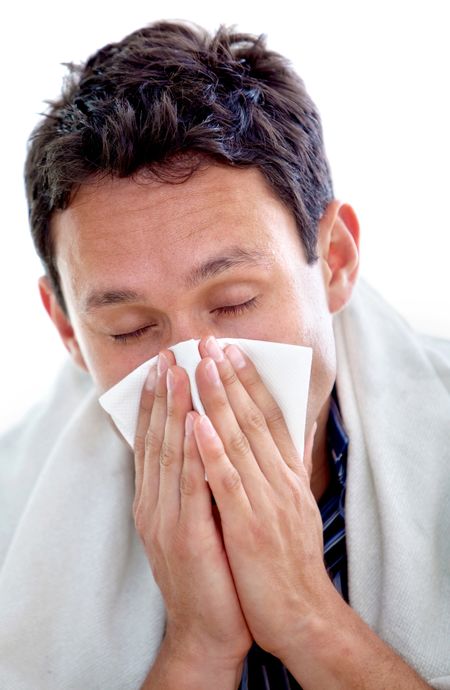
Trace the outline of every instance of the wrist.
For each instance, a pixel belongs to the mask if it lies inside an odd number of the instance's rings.
[[[174,649],[170,642],[163,641],[157,657],[143,685],[141,690],[182,690],[209,690],[213,688],[217,690],[238,690],[242,674],[242,664],[238,667],[223,666],[210,659],[206,651],[203,657],[194,659],[190,656],[186,656],[183,650]]]
[[[358,664],[364,655],[360,645],[361,641],[354,629],[354,622],[345,615],[337,619],[324,617],[312,613],[303,623],[298,635],[284,649],[280,655],[280,659],[302,686],[307,690],[311,688],[325,687],[329,690],[340,690],[363,687],[363,680],[358,678],[363,669]],[[352,684],[348,683],[351,678]]]
[[[326,586],[321,589],[320,597],[316,596],[314,606],[311,601],[307,603],[303,600],[291,602],[290,607],[286,609],[282,617],[283,625],[273,637],[274,644],[264,645],[271,654],[277,657],[288,667],[286,662],[301,655],[310,658],[311,654],[319,654],[321,649],[324,636],[327,636],[330,630],[339,630],[348,613],[353,614],[352,610],[339,594],[327,577]]]
[[[200,639],[191,635],[184,636],[167,631],[161,647],[161,655],[171,669],[170,673],[183,681],[183,687],[199,690],[213,687],[219,690],[230,690],[238,687],[241,677],[246,652],[238,655],[228,649],[225,643],[217,644],[210,640]]]
[[[298,680],[298,673],[301,673],[301,681],[307,687],[321,687],[321,673],[325,672],[328,684],[331,678],[339,677],[343,668],[347,663],[350,667],[355,657],[355,650],[361,647],[365,632],[369,632],[371,636],[376,637],[341,597],[335,592],[336,596],[326,600],[320,612],[312,611],[298,620],[297,624],[291,628],[289,640],[285,643],[277,655],[283,663]],[[315,679],[313,684],[309,686],[308,679]],[[334,687],[342,687],[339,685],[329,685],[330,689]]]
[[[281,660],[305,690],[324,688],[328,690],[358,690],[363,687],[369,689],[377,690],[382,687],[394,687],[400,690],[423,690],[430,687],[397,653],[377,636],[370,628],[349,606],[342,602],[341,615],[337,618],[311,617],[305,625],[302,636],[293,644]]]

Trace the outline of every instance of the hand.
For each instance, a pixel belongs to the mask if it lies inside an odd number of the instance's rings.
[[[262,382],[253,363],[235,346],[228,346],[223,354],[212,337],[200,343],[200,350],[203,358],[197,369],[197,385],[208,417],[201,417],[195,421],[195,436],[211,489],[219,508],[225,546],[242,609],[253,637],[259,645],[282,659],[306,622],[316,615],[323,616],[333,610],[339,597],[328,576],[323,561],[323,537],[320,513],[310,489],[308,473],[292,442],[280,410]],[[305,449],[305,462],[311,465],[314,428],[309,433]]]
[[[183,369],[176,366],[173,352],[165,351],[159,356],[158,369],[150,372],[142,394],[135,444],[136,489],[133,509],[135,522],[167,609],[167,626],[165,646],[194,666],[211,664],[220,669],[240,665],[252,641],[239,604],[220,532],[214,518],[210,492],[192,431],[195,415],[192,408],[188,376]]]

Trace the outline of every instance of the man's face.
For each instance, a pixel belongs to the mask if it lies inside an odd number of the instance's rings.
[[[128,178],[103,181],[82,186],[68,209],[58,213],[52,221],[58,267],[71,325],[79,352],[99,391],[106,390],[143,362],[171,344],[209,334],[307,345],[313,347],[313,364],[308,415],[315,419],[329,396],[335,377],[335,352],[327,282],[322,258],[313,267],[307,264],[293,216],[276,197],[258,170],[215,165],[197,171],[186,183],[174,184]]]

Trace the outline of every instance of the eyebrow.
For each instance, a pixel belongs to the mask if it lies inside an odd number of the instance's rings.
[[[270,258],[265,252],[258,250],[249,251],[238,247],[233,247],[224,255],[211,258],[194,267],[185,280],[185,286],[192,289],[201,283],[237,266],[268,265]],[[105,290],[96,290],[89,294],[85,302],[85,310],[89,311],[106,306],[131,303],[144,300],[144,295],[132,290],[124,289],[109,289]]]
[[[85,302],[85,311],[91,311],[97,308],[119,304],[123,304],[135,302],[140,299],[139,293],[129,290],[115,290],[113,289],[109,290],[92,292],[87,298]]]
[[[269,256],[260,250],[254,250],[250,251],[237,247],[233,247],[227,254],[217,257],[212,257],[193,269],[187,277],[185,283],[187,287],[192,288],[196,286],[200,283],[212,278],[234,267],[267,264],[269,263]]]

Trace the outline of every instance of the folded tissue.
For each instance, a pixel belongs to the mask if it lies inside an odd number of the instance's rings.
[[[222,348],[229,344],[236,344],[253,362],[267,388],[281,408],[292,439],[301,457],[303,457],[306,416],[312,357],[312,348],[304,346],[248,339],[222,338],[217,341]],[[157,362],[157,355],[139,366],[100,397],[99,402],[105,410],[112,418],[116,426],[127,442],[133,449],[142,389],[151,366]],[[173,345],[169,349],[174,353],[177,365],[183,367],[189,376],[193,408],[202,415],[204,411],[199,395],[195,379],[195,370],[201,359],[198,348],[199,340],[192,339]]]

